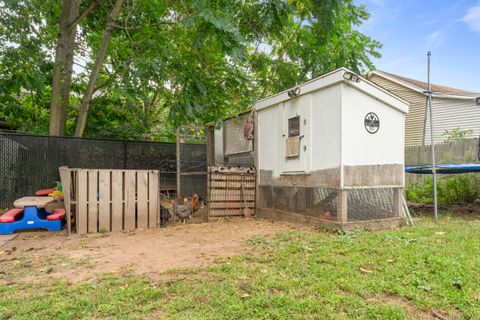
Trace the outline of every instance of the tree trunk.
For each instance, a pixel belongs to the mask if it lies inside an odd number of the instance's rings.
[[[65,135],[66,119],[68,108],[71,85],[73,68],[73,63],[76,35],[76,30],[78,23],[97,5],[97,0],[93,0],[79,16],[80,0],[63,0],[59,34],[57,42],[54,69],[52,78],[52,89],[50,111],[49,135]]]
[[[94,93],[95,85],[98,78],[99,73],[104,60],[108,46],[114,27],[116,18],[118,15],[122,6],[124,0],[116,0],[116,1],[110,14],[107,23],[104,33],[96,58],[93,68],[90,75],[89,80],[86,91],[81,103],[78,117],[75,132],[75,137],[82,137],[85,129],[88,112],[93,93]]]
[[[77,28],[75,23],[72,27],[71,24],[78,15],[79,13],[79,0],[73,0],[74,4],[71,8],[71,12],[69,22],[69,29],[67,33],[68,42],[68,47],[66,52],[66,56],[64,70],[64,81],[62,91],[62,97],[61,101],[60,112],[59,127],[60,135],[65,135],[66,129],[66,124],[67,116],[72,79],[74,56],[74,52],[76,41],[76,32]]]
[[[66,110],[62,110],[69,102],[65,103],[64,85],[68,72],[72,67],[68,68],[68,60],[67,56],[70,51],[72,54],[72,64],[73,62],[73,50],[74,44],[70,42],[75,40],[75,31],[69,31],[69,23],[74,20],[78,14],[79,0],[63,0],[62,10],[60,24],[60,28],[57,42],[54,67],[52,79],[52,89],[50,111],[49,135],[64,135],[65,124],[61,125],[65,120]],[[71,79],[67,81],[70,84]],[[71,77],[71,70],[69,76]]]

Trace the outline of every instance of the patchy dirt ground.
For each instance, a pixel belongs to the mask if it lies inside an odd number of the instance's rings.
[[[253,219],[236,219],[228,221],[220,221],[198,224],[178,225],[165,228],[142,230],[127,233],[123,232],[87,235],[83,236],[74,235],[67,237],[65,233],[31,232],[21,233],[14,239],[7,242],[0,250],[0,283],[7,283],[20,278],[24,281],[34,281],[47,278],[58,278],[74,282],[94,279],[98,273],[122,273],[131,271],[154,278],[159,277],[163,271],[174,268],[196,267],[210,264],[221,258],[244,253],[248,250],[247,239],[260,235],[267,236],[289,228],[289,225]]]

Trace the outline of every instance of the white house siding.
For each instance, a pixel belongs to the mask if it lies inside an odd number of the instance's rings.
[[[410,103],[409,113],[405,116],[405,146],[409,146],[422,145],[424,136],[426,103],[426,96],[422,94],[379,76],[373,75],[368,79],[371,81],[401,98]]]
[[[473,131],[465,138],[476,138],[480,136],[480,106],[477,106],[474,99],[458,99],[438,97],[434,97],[432,101],[433,122],[434,132],[434,142],[437,143],[445,141],[448,138],[442,135],[446,130],[450,130],[458,128]],[[429,114],[427,111],[427,116],[425,140],[425,144],[430,144],[430,121]]]
[[[343,84],[342,113],[342,163],[347,166],[397,164],[404,164],[404,114],[373,97],[362,92],[351,86]],[[364,119],[369,112],[374,112],[378,117],[380,121],[380,125],[379,129],[376,133],[372,134],[367,131],[364,124]]]

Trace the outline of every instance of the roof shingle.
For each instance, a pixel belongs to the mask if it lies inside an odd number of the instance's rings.
[[[475,97],[480,95],[480,93],[477,93],[460,89],[450,87],[436,84],[431,84],[432,92],[435,93],[453,95],[470,96]],[[417,87],[427,92],[428,88],[428,84],[425,82],[405,77],[390,73],[380,70],[375,70],[378,72],[397,79],[404,82]]]

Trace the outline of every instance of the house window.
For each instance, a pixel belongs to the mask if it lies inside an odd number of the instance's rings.
[[[298,116],[293,118],[288,119],[288,136],[291,137],[299,136],[300,134],[300,117]]]

